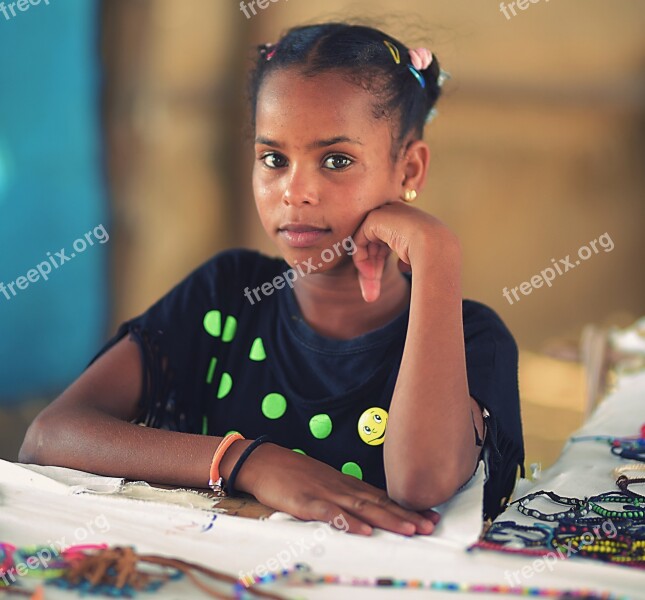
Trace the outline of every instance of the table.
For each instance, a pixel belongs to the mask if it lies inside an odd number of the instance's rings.
[[[238,576],[280,563],[307,562],[317,572],[341,573],[356,576],[393,576],[409,579],[434,579],[470,583],[514,585],[539,586],[554,588],[587,588],[610,591],[631,598],[645,598],[645,572],[583,559],[566,560],[537,572],[532,558],[482,551],[465,551],[479,537],[483,479],[483,464],[463,492],[438,509],[444,516],[434,535],[409,538],[377,529],[369,539],[337,531],[321,523],[299,521],[249,499],[216,501],[206,493],[166,490],[139,484],[124,486],[122,481],[55,467],[24,466],[0,460],[0,539],[17,545],[103,542],[136,546],[137,551],[178,557]],[[550,489],[562,495],[590,495],[614,488],[613,467],[630,462],[612,455],[602,443],[567,443],[558,461],[534,482],[520,481],[515,496],[537,489]],[[634,435],[645,420],[645,371],[622,376],[616,387],[575,435]],[[283,585],[270,588],[288,598],[457,598],[465,596],[482,599],[500,598],[495,594],[459,594],[433,591],[349,588],[345,586],[287,587]],[[207,598],[185,581],[170,582],[153,596],[160,599]],[[78,598],[78,594],[45,587],[47,600]],[[531,523],[512,507],[499,518]]]

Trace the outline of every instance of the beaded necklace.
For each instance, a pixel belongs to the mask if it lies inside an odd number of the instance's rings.
[[[355,587],[366,587],[370,588],[379,587],[421,589],[449,592],[474,593],[484,593],[523,596],[548,597],[574,599],[579,598],[587,600],[629,600],[624,596],[618,596],[606,591],[600,592],[588,589],[561,589],[537,587],[482,584],[474,584],[415,579],[410,580],[388,577],[357,577],[335,574],[321,574],[313,572],[308,564],[300,563],[291,568],[280,573],[254,579],[250,586],[286,579],[289,584],[296,585],[333,584]]]
[[[420,579],[410,580],[391,577],[357,577],[335,574],[314,573],[308,565],[301,563],[291,568],[269,574],[263,577],[245,576],[244,583],[228,575],[194,564],[166,557],[136,554],[132,548],[109,548],[105,545],[74,546],[65,551],[52,563],[53,567],[35,568],[32,576],[50,579],[49,584],[66,589],[80,591],[82,595],[91,594],[102,594],[114,597],[133,597],[137,592],[146,591],[154,592],[167,581],[186,576],[198,587],[212,597],[228,600],[241,600],[254,597],[283,600],[283,596],[261,589],[262,585],[281,581],[289,585],[306,585],[331,584],[355,587],[379,587],[425,589],[436,591],[546,597],[593,600],[628,600],[623,596],[615,595],[607,591],[598,591],[586,589],[562,589],[535,587],[463,583]],[[4,572],[17,564],[16,559],[37,557],[37,552],[47,547],[19,548],[6,543],[0,543],[0,565]],[[195,577],[195,572],[215,580],[232,585],[231,592],[224,593],[214,589]],[[161,568],[162,572],[140,571],[137,567],[138,562]],[[6,591],[23,595],[32,594],[13,584]],[[520,526],[525,533],[532,528]]]

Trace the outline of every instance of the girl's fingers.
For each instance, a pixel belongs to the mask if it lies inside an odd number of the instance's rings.
[[[410,513],[395,504],[385,506],[381,506],[364,498],[351,495],[346,495],[336,500],[342,508],[366,523],[392,532],[410,536],[416,533],[431,533],[434,529],[434,525],[428,521],[424,523],[421,517]]]
[[[402,507],[389,497],[384,490],[380,490],[360,480],[354,480],[356,489],[350,493],[368,501],[384,509],[389,511],[396,516],[403,522],[413,522],[417,528],[417,533],[432,533],[440,519],[440,515],[435,510],[429,509],[422,511],[412,511]]]
[[[368,242],[365,247],[366,251],[360,255],[357,251],[353,256],[353,260],[358,272],[358,277],[362,295],[366,302],[372,302],[379,298],[380,292],[380,284],[385,264],[385,261],[390,252],[389,246],[380,242]]]
[[[307,514],[299,517],[305,520],[314,520],[326,522],[338,529],[352,533],[362,535],[371,535],[373,529],[365,520],[340,506],[336,503],[321,499],[317,499],[306,503],[307,509]],[[341,515],[347,524],[347,529],[342,529],[336,526],[336,519]]]
[[[429,534],[433,532],[438,519],[435,520],[428,515],[419,512],[411,511],[402,507],[385,495],[385,497],[380,497],[374,502],[379,506],[391,512],[395,515],[400,518],[402,522],[411,522],[417,527],[417,533]],[[424,512],[438,514],[430,510]]]

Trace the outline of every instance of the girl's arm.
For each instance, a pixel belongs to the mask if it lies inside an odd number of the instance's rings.
[[[469,395],[465,357],[461,286],[461,254],[458,240],[439,220],[415,208],[397,203],[370,212],[354,242],[364,251],[357,251],[353,258],[360,273],[361,285],[368,299],[377,297],[384,256],[383,247],[386,243],[413,270],[409,326],[401,365],[391,403],[384,446],[384,461],[389,495],[401,505],[414,510],[426,509],[448,500],[474,474],[481,449],[476,443],[473,420],[482,438],[483,418],[479,406]],[[371,243],[381,247],[379,252],[374,249],[368,256],[367,245]]]
[[[138,402],[142,387],[142,372],[140,354],[137,344],[124,338],[98,359],[67,389],[53,402],[39,414],[29,428],[19,454],[20,462],[62,466],[90,472],[166,484],[206,487],[213,453],[222,438],[173,432],[144,427],[130,423],[137,415]],[[222,464],[222,472],[227,474],[232,462],[251,441],[237,441],[225,455]]]
[[[469,395],[465,357],[460,270],[461,263],[459,247],[455,237],[430,239],[413,264],[410,316],[405,347],[390,409],[384,455],[388,486],[394,499],[410,508],[435,506],[449,499],[474,474],[481,450],[476,444],[473,422],[483,439],[483,417],[478,404]]]
[[[30,427],[20,450],[19,460],[23,462],[63,466],[105,475],[179,486],[206,487],[213,455],[222,438],[176,432],[145,427],[128,422],[138,417],[138,403],[142,390],[142,370],[140,353],[136,343],[124,338],[98,358],[69,388],[37,417]],[[388,498],[385,492],[314,459],[270,443],[265,443],[252,453],[240,468],[235,489],[249,493],[268,506],[306,520],[327,521],[351,533],[370,534],[373,526],[407,535],[432,532],[439,515],[430,512],[423,515],[404,509]],[[238,440],[224,453],[219,472],[226,480],[238,458],[252,440]],[[343,528],[337,523],[342,516]]]

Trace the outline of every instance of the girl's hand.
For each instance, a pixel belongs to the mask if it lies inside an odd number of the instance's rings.
[[[347,531],[370,536],[373,526],[404,535],[431,534],[439,520],[439,514],[431,510],[419,513],[402,508],[387,496],[386,492],[356,478],[345,474],[320,461],[271,443],[265,443],[255,450],[244,463],[238,476],[236,488],[252,494],[263,504],[301,519],[329,522],[340,529],[335,519],[342,517]]]
[[[419,209],[399,202],[385,204],[369,212],[353,236],[357,251],[351,256],[357,269],[363,298],[368,302],[376,301],[380,294],[380,283],[386,259],[393,250],[399,258],[399,268],[403,271],[409,271],[419,262],[437,259],[446,252],[451,252],[453,256],[460,251],[457,237],[438,219]]]

